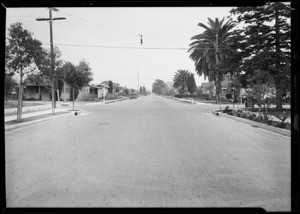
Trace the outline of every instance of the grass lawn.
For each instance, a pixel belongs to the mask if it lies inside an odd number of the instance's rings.
[[[51,102],[35,101],[23,101],[23,107],[32,106],[43,105],[51,103]],[[5,109],[10,108],[17,108],[18,102],[17,100],[7,100],[9,101],[4,101],[4,107]]]

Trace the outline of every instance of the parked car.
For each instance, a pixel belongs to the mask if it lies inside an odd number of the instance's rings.
[[[131,94],[130,97],[130,99],[137,99],[137,98],[136,94]]]

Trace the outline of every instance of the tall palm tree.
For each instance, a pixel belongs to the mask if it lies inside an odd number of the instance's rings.
[[[189,70],[183,70],[181,69],[177,71],[174,76],[173,81],[174,85],[173,83],[174,88],[180,88],[183,92],[187,86],[187,83],[190,75],[188,71]]]
[[[206,30],[202,33],[194,36],[190,39],[194,41],[190,45],[188,52],[190,52],[190,57],[195,63],[195,69],[199,76],[204,75],[205,80],[207,76],[210,81],[214,81],[216,88],[216,97],[218,102],[219,97],[221,89],[221,83],[223,76],[220,68],[220,64],[229,57],[230,52],[229,43],[231,32],[229,32],[235,25],[229,20],[224,25],[224,17],[220,22],[217,17],[214,22],[212,19],[208,18],[208,27],[202,23],[197,24]]]

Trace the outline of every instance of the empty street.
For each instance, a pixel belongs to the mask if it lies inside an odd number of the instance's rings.
[[[269,211],[289,211],[291,207],[291,147],[290,138],[229,119],[215,116],[209,112],[218,106],[204,104],[194,105],[150,94],[131,100],[107,104],[76,107],[86,111],[76,116],[72,115],[5,132],[6,186],[7,207],[203,207],[261,207]]]

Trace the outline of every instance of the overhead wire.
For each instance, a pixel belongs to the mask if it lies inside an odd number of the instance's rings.
[[[99,48],[103,48],[120,49],[134,49],[141,50],[145,49],[152,50],[188,50],[188,48],[177,48],[159,47],[141,47],[119,46],[112,46],[94,45],[85,45],[67,44],[55,44],[53,45],[61,46],[65,46],[82,47]],[[45,45],[50,45],[48,44],[42,44]]]
[[[139,33],[136,33],[131,31],[120,29],[113,28],[97,24],[98,23],[95,23],[83,18],[76,15],[73,15],[69,13],[58,11],[56,12],[61,13],[62,13],[76,18],[91,24],[99,27],[108,29],[116,31],[121,31],[129,33],[135,35],[139,35]]]
[[[53,45],[62,46],[79,47],[96,48],[103,48],[120,49],[128,49],[145,50],[187,50],[190,48],[178,47],[173,48],[171,47],[141,47],[119,46],[114,46],[96,45],[85,45],[67,44],[59,44],[57,43]],[[229,49],[227,48],[218,48],[221,49]],[[45,45],[50,45],[48,44],[42,44]],[[213,48],[210,49],[213,50]],[[204,47],[203,50],[205,49]],[[200,50],[199,48],[198,50]]]

